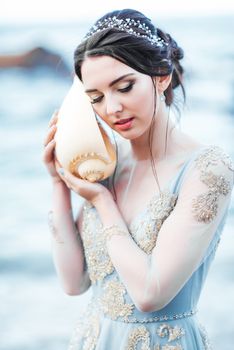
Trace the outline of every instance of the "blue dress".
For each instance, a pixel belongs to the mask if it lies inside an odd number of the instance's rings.
[[[198,267],[175,297],[163,308],[154,312],[142,312],[137,309],[115,269],[111,261],[101,235],[102,225],[96,210],[89,202],[84,205],[82,237],[86,262],[91,284],[93,295],[85,313],[80,318],[74,330],[70,343],[69,350],[191,350],[212,349],[207,336],[197,320],[197,305],[201,291],[216,250],[226,218],[228,209],[228,204],[221,214],[218,226]],[[128,228],[133,239],[144,252],[149,255],[156,244],[157,237],[160,233],[160,228],[166,218],[170,215],[174,208],[186,173],[191,166],[196,161],[205,179],[204,171],[209,170],[208,193],[204,196],[199,196],[197,203],[197,217],[205,222],[210,220],[214,217],[215,201],[219,193],[226,194],[231,191],[232,184],[220,176],[217,183],[209,169],[221,164],[233,172],[233,166],[230,159],[218,148],[213,146],[195,153],[183,165],[175,177],[163,192],[153,197],[145,210],[138,215]],[[204,198],[207,207],[204,215]]]

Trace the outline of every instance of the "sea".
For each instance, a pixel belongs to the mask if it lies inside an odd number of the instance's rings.
[[[0,275],[0,350],[67,350],[70,336],[77,320],[90,298],[90,290],[80,296],[69,296],[64,293],[56,275],[52,260],[50,234],[47,223],[47,215],[51,201],[51,183],[42,162],[43,142],[51,115],[60,105],[72,82],[71,75],[62,73],[58,68],[39,67],[32,69],[20,68],[0,69],[0,194],[1,198],[0,207]],[[181,112],[180,128],[203,143],[220,145],[234,160],[234,20],[234,16],[198,17],[162,17],[153,19],[156,25],[170,33],[184,50],[185,85],[187,93],[187,101]],[[234,203],[232,195],[228,218],[217,253],[202,293],[198,307],[198,318],[205,327],[212,341],[214,350],[234,350]],[[77,45],[93,22],[84,19],[75,23],[39,23],[15,25],[0,24],[0,55],[18,54],[39,46],[61,55],[68,68],[69,73],[73,71],[73,53]],[[73,196],[74,207],[80,198]]]

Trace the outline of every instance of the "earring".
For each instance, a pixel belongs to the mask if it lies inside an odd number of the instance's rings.
[[[164,102],[165,100],[165,96],[163,92],[160,96],[160,101]]]

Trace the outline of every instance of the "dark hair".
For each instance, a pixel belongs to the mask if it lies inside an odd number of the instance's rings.
[[[184,102],[185,100],[185,92],[182,80],[184,70],[179,61],[184,57],[183,50],[179,47],[174,39],[168,34],[153,25],[150,19],[140,12],[130,9],[118,10],[108,13],[99,19],[90,30],[85,38],[75,50],[74,57],[75,72],[82,82],[81,68],[82,64],[86,57],[99,56],[111,56],[141,73],[151,76],[155,94],[156,101],[156,90],[153,78],[155,76],[164,76],[172,74],[172,80],[168,87],[164,92],[166,105],[170,107],[173,102],[177,110],[179,110],[174,100],[174,89],[181,87]],[[133,20],[137,23],[145,24],[151,32],[151,34],[162,40],[163,45],[154,45],[144,37],[145,33],[139,26],[134,27],[134,32],[141,34],[137,36],[116,28],[110,27],[98,31],[94,28],[109,18],[115,17],[120,20],[124,20],[128,19]],[[153,129],[155,121],[155,109],[154,111],[150,127],[149,136],[149,146],[152,170],[160,191],[161,191],[156,170],[155,162],[153,157],[152,146]],[[116,197],[114,183],[115,171],[112,181],[115,199]],[[166,130],[165,153],[167,146],[167,132]]]
[[[74,59],[75,71],[78,77],[82,80],[81,71],[81,66],[86,57],[91,56],[100,56],[105,55],[110,56],[126,64],[137,71],[150,76],[165,76],[172,73],[172,79],[170,84],[164,93],[165,97],[165,102],[169,107],[174,101],[174,89],[180,86],[183,94],[183,98],[185,101],[185,92],[182,80],[184,70],[179,61],[184,57],[183,50],[179,47],[174,39],[169,35],[153,25],[150,19],[140,12],[130,9],[118,10],[108,13],[99,19],[95,24],[96,26],[100,20],[101,23],[107,18],[116,16],[117,19],[124,19],[129,18],[144,23],[150,30],[152,34],[162,39],[166,44],[161,46],[152,45],[151,42],[143,37],[138,37],[123,31],[118,30],[118,28],[109,28],[96,32],[81,43],[76,49],[74,55]],[[140,29],[136,27],[136,32],[142,34]]]

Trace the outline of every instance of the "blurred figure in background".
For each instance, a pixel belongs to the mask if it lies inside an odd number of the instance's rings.
[[[13,55],[0,55],[0,68],[4,69],[17,67],[29,69],[33,69],[39,67],[45,67],[49,68],[57,73],[62,75],[67,76],[71,73],[66,63],[62,57],[58,54],[47,49],[42,47],[35,47],[25,52]]]

